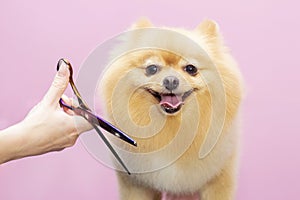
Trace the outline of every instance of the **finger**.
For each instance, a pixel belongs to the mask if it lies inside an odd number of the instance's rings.
[[[59,100],[63,94],[66,89],[68,85],[69,79],[69,71],[67,66],[66,63],[62,62],[60,62],[59,70],[56,75],[49,89],[43,99],[44,103],[51,106],[55,106],[57,105]]]
[[[65,103],[70,106],[74,106],[73,105],[72,99],[67,97],[67,96],[63,94],[61,98],[62,98]],[[75,113],[71,110],[66,107],[62,107],[64,111],[65,112],[70,115],[75,115]]]
[[[72,106],[73,106],[72,99],[73,98],[70,98],[64,94],[61,96],[62,99],[67,105]]]
[[[64,100],[67,105],[75,107],[79,107],[79,104],[77,100],[73,98],[70,98],[64,94],[63,94],[61,98]]]
[[[61,108],[63,109],[63,111],[69,115],[73,116],[74,115],[75,115],[74,111],[72,111],[72,110],[65,107]]]
[[[75,125],[78,132],[80,134],[87,131],[92,129],[93,128],[92,126],[87,120],[80,116],[74,116]]]

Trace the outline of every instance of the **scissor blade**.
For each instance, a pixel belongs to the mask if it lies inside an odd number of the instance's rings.
[[[81,110],[80,113],[81,111],[80,115],[81,115],[91,123],[98,125],[105,130],[122,140],[132,145],[137,146],[137,145],[136,141],[135,141],[122,131],[117,128],[113,125],[107,121],[97,116],[90,112],[90,111],[79,108],[76,108]]]
[[[135,146],[137,146],[137,143],[125,133],[117,128],[113,125],[107,121],[97,116],[95,116],[97,119],[99,126],[106,130],[107,131],[111,133],[117,137]]]
[[[97,131],[98,134],[107,146],[118,161],[130,176],[131,173],[130,172],[122,160],[112,146],[104,135],[98,127],[94,124],[92,124],[93,128]]]

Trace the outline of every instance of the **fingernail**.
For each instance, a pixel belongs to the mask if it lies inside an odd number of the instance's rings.
[[[68,71],[68,67],[66,63],[61,59],[58,63],[57,67],[58,71],[58,75],[62,77],[68,76],[67,75]]]
[[[63,58],[62,58],[58,61],[57,66],[57,71],[59,71],[60,65],[63,63],[67,64],[65,65],[70,65],[70,63],[67,59]]]

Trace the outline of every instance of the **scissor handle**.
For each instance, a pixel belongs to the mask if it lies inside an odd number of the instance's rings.
[[[130,172],[118,154],[110,143],[106,138],[98,127],[98,125],[119,138],[135,146],[137,145],[136,142],[124,133],[115,127],[111,124],[100,118],[91,113],[91,111],[88,106],[82,98],[74,83],[72,78],[73,72],[72,66],[71,66],[70,62],[65,59],[60,59],[57,65],[57,71],[58,71],[61,64],[61,62],[63,62],[68,66],[70,73],[69,82],[71,86],[73,91],[77,98],[78,99],[79,107],[75,107],[67,105],[62,99],[58,100],[61,107],[63,107],[67,108],[71,110],[76,114],[81,116],[87,120],[94,128],[103,141],[107,146],[118,161],[123,167],[127,172],[129,174],[131,173]]]
[[[87,110],[91,110],[90,109],[87,104],[83,99],[76,86],[74,83],[72,76],[73,78],[73,69],[71,64],[67,59],[63,58],[62,58],[58,61],[57,66],[57,71],[58,71],[62,62],[66,64],[68,67],[69,73],[70,71],[69,82],[74,93],[77,98],[78,102],[80,106],[81,107]]]
[[[89,111],[79,107],[75,107],[67,105],[63,100],[64,99],[60,99],[59,102],[60,106],[63,107],[67,108],[71,110],[76,114],[86,119],[89,123],[99,126],[108,132],[112,134],[116,137],[134,146],[138,146],[137,145],[136,141],[131,138],[126,134],[107,121],[95,115]]]

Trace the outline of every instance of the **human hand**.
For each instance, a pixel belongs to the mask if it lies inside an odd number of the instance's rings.
[[[12,160],[28,156],[40,155],[48,152],[61,150],[67,147],[74,145],[79,135],[79,134],[92,128],[92,127],[84,118],[75,115],[72,111],[65,108],[63,110],[59,105],[59,99],[62,97],[65,102],[70,105],[73,104],[71,100],[65,96],[63,94],[69,82],[69,72],[66,64],[62,62],[58,72],[57,73],[51,86],[41,102],[36,105],[29,113],[23,121],[4,130],[0,131],[0,164]]]
[[[63,61],[58,71],[51,86],[41,102],[33,108],[21,123],[21,125],[24,129],[23,138],[29,148],[23,147],[28,155],[36,155],[54,151],[61,150],[67,147],[73,146],[77,139],[80,133],[91,129],[90,125],[86,120],[79,116],[73,115],[72,111],[66,109],[62,110],[59,105],[59,99],[62,97],[67,104],[72,104],[72,100],[63,95],[64,92],[68,85],[69,77],[69,72],[66,65]]]

